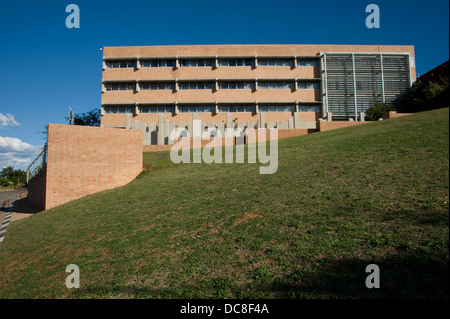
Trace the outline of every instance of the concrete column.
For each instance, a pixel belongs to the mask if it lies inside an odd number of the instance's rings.
[[[360,121],[363,122],[365,121],[365,112],[360,112]]]
[[[132,129],[136,129],[135,130],[139,129],[140,122],[138,120],[134,120],[136,121],[133,121],[132,125]]]
[[[254,122],[250,121],[247,123],[247,128],[255,129],[254,128]]]
[[[164,127],[164,145],[168,145],[169,143],[170,124],[170,122],[169,120],[165,120],[163,125]]]
[[[259,112],[259,105],[257,100],[255,103],[255,114],[258,114]]]
[[[174,114],[178,114],[179,112],[179,107],[177,101],[174,105]]]
[[[164,145],[164,124],[163,120],[164,116],[162,113],[158,113],[158,124],[157,141],[157,145]]]
[[[214,60],[214,63],[213,68],[215,68],[213,69],[218,68],[219,64],[218,57],[217,54]]]
[[[219,106],[217,101],[216,100],[214,110],[214,114],[218,114],[219,112]]]
[[[295,112],[299,112],[299,105],[298,101],[299,100],[295,101]]]
[[[267,122],[267,129],[275,128],[274,127],[274,123],[272,122]]]
[[[188,128],[188,132],[190,137],[194,136],[193,135],[193,123],[192,121],[187,124]]]
[[[265,126],[265,114],[266,113],[262,112],[260,114],[260,123],[261,127],[259,128],[264,128]]]
[[[299,128],[299,114],[298,112],[294,112],[294,128],[297,129]],[[297,106],[298,108],[298,105]]]
[[[294,83],[294,91],[297,91],[298,89],[298,79],[296,76]]]
[[[126,119],[125,123],[126,129],[131,129],[131,119],[132,115],[130,113],[126,113],[125,115]]]
[[[179,58],[177,55],[175,59],[174,69],[178,69],[180,67],[180,63]]]
[[[178,79],[176,79],[174,85],[174,90],[175,92],[179,91],[179,84]]]
[[[141,64],[139,56],[136,61],[136,69],[140,69],[141,68]]]
[[[143,139],[143,145],[151,145],[151,133],[149,127],[149,125],[144,124]]]
[[[175,140],[171,139],[171,135],[174,130],[175,130],[176,126],[174,122],[170,122],[169,124],[168,139],[168,144],[170,145],[174,144]]]
[[[156,145],[157,143],[157,137],[158,133],[156,129],[156,123],[149,123],[148,126],[148,128],[150,136],[150,145]]]
[[[224,137],[225,131],[225,123],[223,122],[219,122],[217,125],[218,129],[220,132],[222,137]]]
[[[226,125],[227,129],[229,128],[233,128],[233,124],[231,120],[231,113],[227,112],[226,115]]]
[[[332,112],[328,112],[327,115],[327,119],[328,121],[332,121]]]
[[[294,55],[294,62],[293,65],[295,69],[298,65],[297,61],[297,57],[298,56]]]
[[[292,118],[290,119],[288,119],[288,127],[289,129],[293,129],[294,127],[294,122]]]
[[[139,106],[136,105],[135,108],[134,114],[138,115],[139,113],[140,115]]]

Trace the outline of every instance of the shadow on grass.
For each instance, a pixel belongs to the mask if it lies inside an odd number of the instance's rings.
[[[289,276],[253,276],[253,281],[245,286],[239,285],[232,280],[223,280],[223,278],[213,278],[187,284],[178,284],[173,287],[160,288],[131,285],[125,286],[111,284],[103,285],[94,285],[78,290],[82,298],[91,297],[142,298],[173,299],[185,298],[190,299],[204,298],[219,299],[257,299],[261,298],[278,299],[443,299],[449,299],[449,270],[448,255],[434,252],[419,252],[415,251],[383,259],[364,259],[321,260],[319,264],[305,268],[298,267]],[[364,271],[369,264],[375,264],[379,266],[380,272],[380,289],[370,289],[365,286],[366,278],[369,274]]]
[[[323,260],[320,265],[305,269],[299,269],[289,276],[284,278],[274,280],[271,286],[267,288],[278,292],[279,295],[289,298],[344,298],[367,299],[383,298],[392,299],[449,299],[449,271],[448,252],[439,254],[435,252],[419,252],[415,251],[384,259],[378,258],[371,260],[354,259],[332,260]],[[376,264],[380,270],[380,288],[367,288],[365,284],[366,278],[371,274],[364,272],[368,264]]]

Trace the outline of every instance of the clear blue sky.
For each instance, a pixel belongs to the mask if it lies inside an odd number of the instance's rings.
[[[44,143],[43,135],[38,133],[49,123],[66,123],[64,117],[68,115],[69,103],[76,114],[100,107],[101,93],[102,53],[99,49],[103,46],[217,44],[354,44],[415,45],[417,71],[420,75],[449,59],[449,4],[447,0],[409,1],[361,0],[324,0],[320,1],[280,0],[177,1],[130,0],[126,1],[104,0],[72,0],[14,1],[0,0],[0,168],[9,165],[24,169],[38,147]],[[365,27],[366,6],[373,3],[380,7],[381,29],[369,29]],[[66,6],[73,3],[80,7],[80,29],[66,29]]]

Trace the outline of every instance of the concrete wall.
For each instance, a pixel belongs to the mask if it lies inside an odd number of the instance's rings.
[[[385,114],[384,114],[382,118],[385,119],[390,119],[404,116],[408,115],[410,115],[413,113],[398,113],[395,111],[391,111],[387,113]]]
[[[31,180],[29,184],[29,192],[34,203],[38,203],[41,208],[48,209],[93,193],[125,185],[134,179],[142,170],[142,151],[142,131],[69,125],[49,124],[48,131],[48,148],[45,181],[41,180],[42,176],[36,182]]]
[[[278,129],[278,139],[304,135],[308,134],[312,130],[304,129]],[[143,151],[146,152],[163,151],[167,151],[171,149],[174,145],[143,145]],[[207,140],[201,140],[201,148],[205,147],[206,145],[211,146],[216,146],[213,141],[213,138]],[[270,131],[266,129],[266,140],[270,140],[272,136],[270,135]],[[225,140],[223,137],[220,142],[220,144],[216,145],[225,146]],[[190,139],[189,144],[191,149],[193,147],[193,143],[192,138],[188,138]],[[256,135],[255,137],[257,143],[258,139],[257,131],[255,130]],[[235,144],[236,140],[233,140],[233,145]],[[245,143],[249,142],[245,138]]]
[[[317,128],[319,132],[331,130],[346,127],[358,125],[367,123],[371,123],[370,122],[352,121],[318,121]]]

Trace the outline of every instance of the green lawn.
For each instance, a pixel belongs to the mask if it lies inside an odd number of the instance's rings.
[[[259,164],[172,164],[168,152],[144,153],[145,171],[133,182],[123,187],[89,196],[10,224],[4,241],[0,246],[0,298],[338,298],[448,298],[449,266],[449,108],[332,131],[279,140],[279,169],[274,175],[259,175]],[[381,289],[368,289],[365,285],[367,264],[378,264],[381,275]],[[77,264],[80,268],[80,289],[66,289],[67,264]]]

